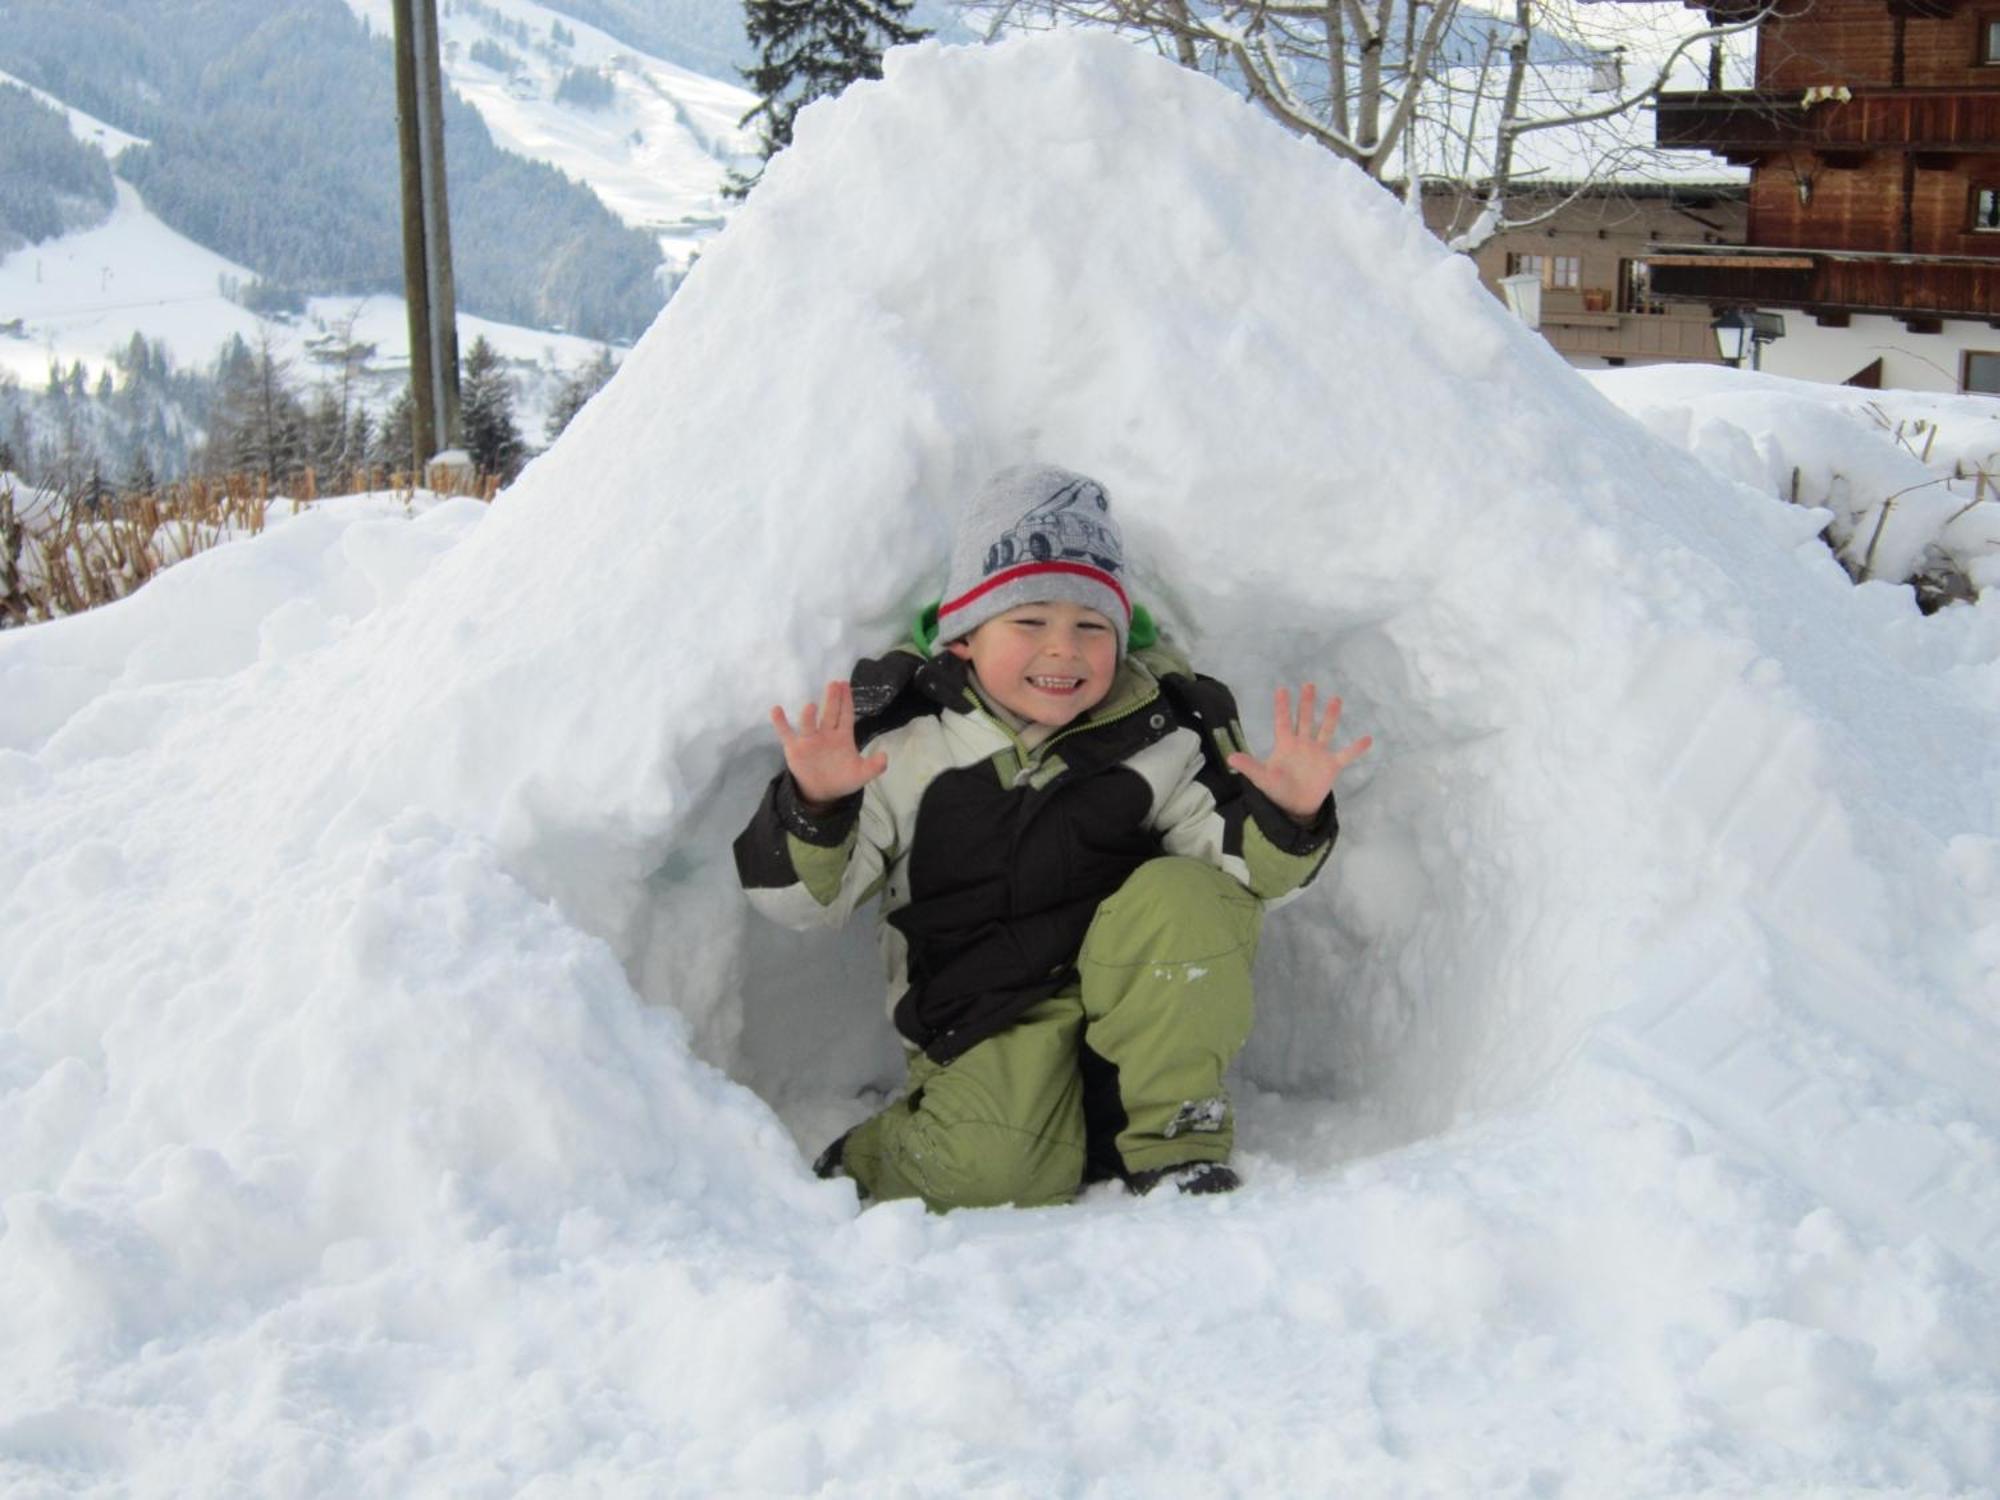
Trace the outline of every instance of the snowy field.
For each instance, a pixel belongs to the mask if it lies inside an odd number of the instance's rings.
[[[1471,1496],[2000,1495],[2000,649],[1993,600],[1921,617],[1904,587],[1852,584],[1816,536],[1835,511],[1769,482],[1808,461],[1856,474],[1885,431],[1783,382],[1572,372],[1389,197],[1210,82],[1101,36],[892,53],[887,79],[820,107],[616,378],[496,505],[333,501],[173,569],[122,604],[0,637],[0,1493],[52,1496]],[[778,760],[764,716],[892,639],[941,579],[953,500],[997,465],[1034,455],[1098,474],[1119,499],[1143,597],[1268,735],[1268,688],[1313,673],[1377,745],[1342,784],[1342,840],[1322,881],[1266,928],[1258,1030],[1241,1068],[1243,1192],[930,1216],[811,1179],[804,1160],[896,1071],[867,931],[805,940],[752,922],[727,847]],[[1978,451],[1980,405],[1958,404],[1949,440]]]

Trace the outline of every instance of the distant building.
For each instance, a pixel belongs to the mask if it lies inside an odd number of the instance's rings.
[[[1653,294],[1671,302],[1779,314],[1786,331],[1762,351],[1763,369],[1807,378],[1920,389],[2000,392],[2000,9],[1947,0],[1782,0],[1758,26],[1754,88],[1663,94],[1655,127],[1661,146],[1705,150],[1750,168],[1746,244],[1732,249],[1702,242],[1664,245],[1649,261]],[[1762,10],[1761,0],[1687,0],[1717,22],[1746,20]]]
[[[1581,189],[1556,183],[1518,189],[1507,198],[1507,219],[1538,221],[1502,232],[1472,255],[1483,282],[1499,296],[1502,278],[1525,273],[1539,276],[1539,331],[1570,362],[1584,367],[1720,361],[1708,308],[1663,300],[1655,289],[1655,259],[1662,244],[1733,245],[1744,238],[1746,187],[1741,181],[1661,183],[1613,182]],[[1433,230],[1447,237],[1453,216],[1462,208],[1457,190],[1440,187],[1426,190],[1424,217]]]
[[[1632,45],[1529,61],[1514,110],[1519,119],[1558,123],[1519,134],[1508,157],[1503,222],[1512,225],[1471,253],[1483,281],[1499,298],[1504,278],[1526,274],[1539,277],[1539,329],[1574,365],[1720,362],[1711,314],[1701,306],[1665,302],[1653,289],[1653,260],[1662,243],[1732,244],[1744,239],[1746,169],[1688,153],[1659,150],[1647,111],[1611,108],[1641,80],[1653,77],[1682,32],[1700,28],[1692,15],[1654,26],[1652,35],[1625,28]],[[1400,165],[1423,176],[1425,222],[1449,244],[1477,222],[1498,160],[1496,77],[1492,68],[1458,68],[1437,78],[1436,99],[1412,125]],[[1690,84],[1704,77],[1702,59],[1689,54],[1675,64]]]

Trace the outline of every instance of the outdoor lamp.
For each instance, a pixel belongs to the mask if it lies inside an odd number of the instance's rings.
[[[1751,345],[1751,366],[1753,370],[1761,369],[1761,356],[1764,346],[1785,336],[1785,323],[1782,314],[1754,311],[1749,314]]]
[[[1741,368],[1743,359],[1750,346],[1752,326],[1739,309],[1730,307],[1712,320],[1722,359],[1732,367]]]

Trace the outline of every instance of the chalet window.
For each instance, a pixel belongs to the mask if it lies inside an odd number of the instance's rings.
[[[1620,262],[1619,311],[1629,314],[1644,315],[1658,315],[1667,312],[1665,303],[1655,298],[1651,290],[1650,266],[1644,259],[1625,259]]]
[[[1982,65],[2000,65],[2000,16],[1983,16],[1980,21],[1978,62]]]
[[[1969,393],[1984,393],[2000,395],[2000,353],[1969,351],[1964,354],[1961,388]]]
[[[1511,253],[1508,258],[1509,274],[1539,274],[1544,288],[1559,289],[1577,289],[1581,282],[1581,256],[1547,255],[1537,253]]]
[[[1979,232],[2000,232],[2000,188],[1989,186],[1976,187],[1973,195],[1972,230]]]

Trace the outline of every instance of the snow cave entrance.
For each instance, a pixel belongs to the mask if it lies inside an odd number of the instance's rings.
[[[1200,666],[1234,685],[1253,745],[1269,744],[1272,688],[1311,677],[1345,697],[1347,731],[1373,733],[1377,744],[1340,784],[1341,838],[1328,868],[1300,898],[1268,915],[1258,960],[1256,1029],[1232,1076],[1242,1125],[1239,1151],[1308,1171],[1429,1135],[1516,1099],[1545,1079],[1575,1043],[1594,1008],[1523,984],[1515,960],[1536,927],[1532,842],[1508,827],[1508,762],[1491,748],[1498,735],[1413,679],[1410,645],[1445,627],[1420,619],[1425,605],[1343,614],[1303,600],[1290,613],[1260,594],[1255,617],[1313,622],[1282,637],[1248,621],[1249,604],[1184,600],[1162,618]],[[887,1019],[876,923],[864,911],[841,930],[791,933],[751,912],[735,885],[730,844],[781,759],[761,725],[733,741],[680,846],[650,883],[648,928],[631,965],[640,993],[687,1016],[696,1052],[769,1102],[808,1155],[901,1087],[903,1053]],[[1209,629],[1173,629],[1175,617],[1205,621]]]

